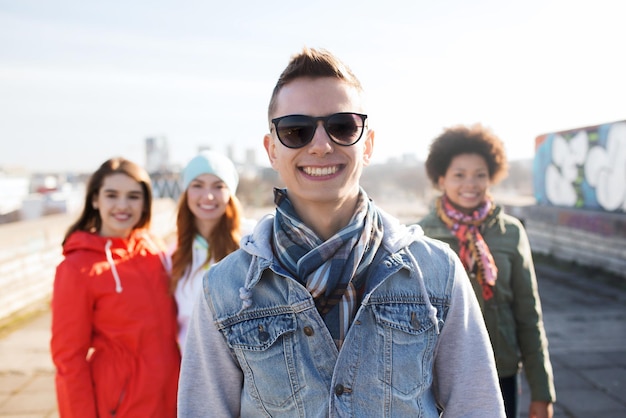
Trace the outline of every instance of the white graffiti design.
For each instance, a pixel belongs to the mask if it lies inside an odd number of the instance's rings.
[[[574,206],[577,201],[578,197],[574,184],[578,176],[578,167],[584,164],[588,149],[588,139],[587,132],[583,130],[579,132],[572,138],[568,141],[562,136],[557,134],[554,138],[552,145],[552,163],[547,167],[545,175],[546,193],[549,200],[552,204],[566,206]]]
[[[587,156],[585,164],[585,178],[590,185],[595,188],[597,201],[600,206],[606,210],[611,211],[621,208],[626,211],[626,123],[616,123],[611,126],[608,134],[606,148],[599,146],[595,146],[591,148]]]

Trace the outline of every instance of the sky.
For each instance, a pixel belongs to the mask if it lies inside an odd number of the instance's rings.
[[[201,1],[125,0],[0,0],[0,168],[20,168],[41,172],[93,171],[109,157],[120,155],[144,165],[146,137],[166,137],[172,164],[184,165],[202,145],[225,153],[232,146],[235,160],[243,160],[246,150],[255,150],[259,164],[268,164],[261,138],[268,131],[267,106],[273,86],[292,55],[305,47],[324,48],[335,54],[353,70],[365,88],[370,128],[376,131],[374,163],[411,154],[424,161],[430,141],[451,125],[482,123],[503,139],[510,160],[533,158],[535,137],[542,134],[626,119],[625,1],[619,0],[528,0],[523,2],[436,0]]]

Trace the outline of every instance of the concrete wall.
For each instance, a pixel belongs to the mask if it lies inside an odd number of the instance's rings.
[[[506,212],[521,219],[525,224],[533,252],[550,255],[562,260],[575,262],[580,265],[597,268],[610,272],[626,279],[626,214],[620,213],[611,213],[594,210],[587,210],[536,205],[518,206],[511,206],[505,205]]]
[[[33,220],[0,225],[0,324],[11,319],[11,318],[40,304],[50,300],[56,265],[62,260],[61,243],[66,230],[78,215],[74,213],[48,216]],[[175,203],[170,199],[159,199],[154,202],[152,222],[152,231],[168,240],[175,231]]]

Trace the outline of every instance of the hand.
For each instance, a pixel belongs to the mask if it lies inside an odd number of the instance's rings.
[[[533,401],[530,403],[529,414],[529,418],[553,418],[553,403],[546,401]]]

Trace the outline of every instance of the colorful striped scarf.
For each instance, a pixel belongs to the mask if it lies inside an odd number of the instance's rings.
[[[493,213],[495,206],[490,198],[469,215],[457,210],[444,195],[436,200],[436,209],[439,217],[458,239],[460,250],[458,255],[469,274],[475,274],[476,278],[482,289],[483,300],[490,300],[493,296],[493,290],[497,277],[497,268],[489,248],[481,235],[479,227],[485,219]]]
[[[364,276],[380,245],[383,234],[382,220],[377,209],[361,188],[356,210],[349,224],[324,242],[307,226],[300,219],[288,198],[287,189],[275,189],[276,215],[274,221],[274,251],[281,265],[297,280],[304,285],[314,298],[317,309],[322,316],[338,347],[342,344],[356,312],[358,302],[358,289]]]

